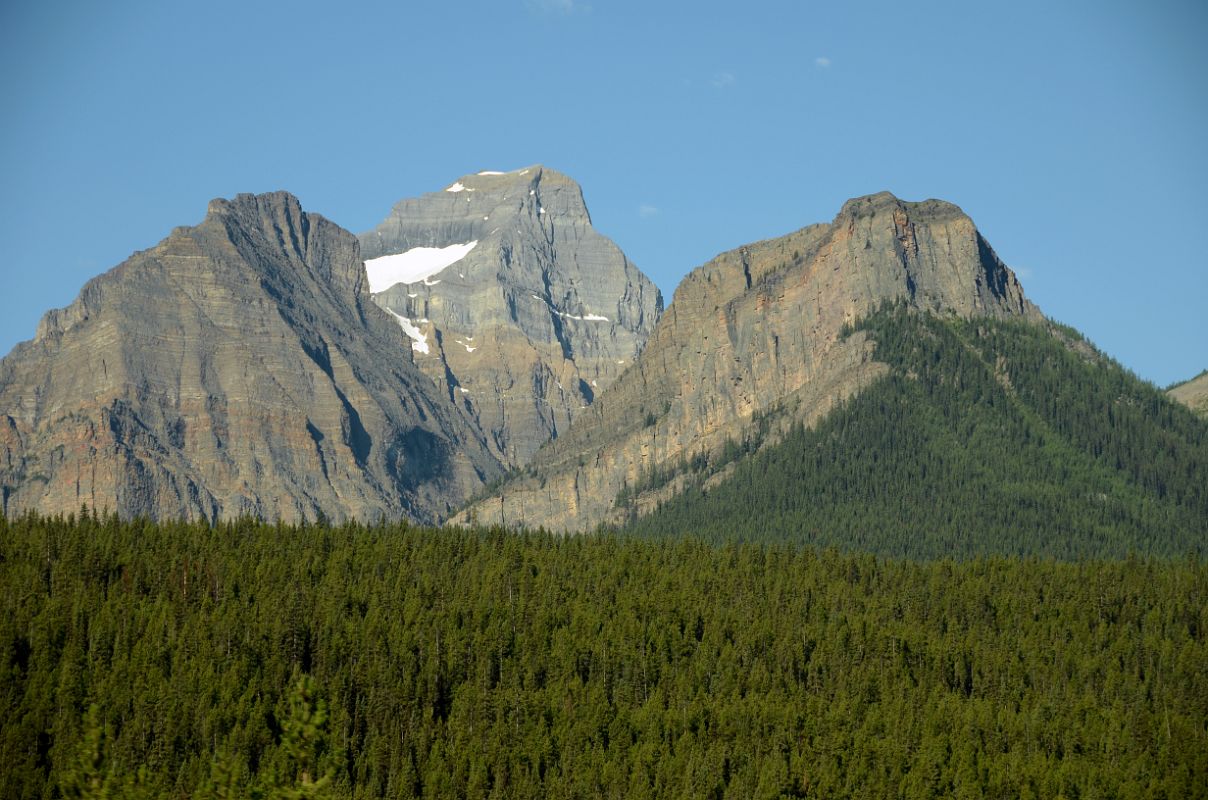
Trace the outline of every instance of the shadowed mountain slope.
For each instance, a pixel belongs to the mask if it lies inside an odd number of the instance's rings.
[[[318,215],[305,213],[291,194],[275,193],[213,201],[201,225],[175,229],[167,239],[88,283],[72,306],[46,314],[34,340],[20,344],[0,364],[0,475],[4,513],[76,511],[83,504],[128,516],[228,518],[243,515],[283,520],[399,517],[435,521],[501,468],[469,421],[412,362],[408,339],[393,319],[371,302],[356,237]]]

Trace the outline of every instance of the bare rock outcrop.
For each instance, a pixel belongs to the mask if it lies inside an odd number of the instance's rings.
[[[1202,417],[1208,417],[1208,369],[1194,378],[1172,388],[1167,392],[1170,397],[1192,409],[1196,414]]]
[[[410,343],[395,321],[371,301],[357,238],[318,215],[305,213],[291,194],[275,193],[213,201],[201,225],[176,229],[167,239],[88,283],[72,306],[45,314],[34,340],[20,344],[0,364],[0,482],[4,513],[76,511],[83,505],[128,516],[228,518],[246,514],[282,520],[403,517],[435,522],[502,469],[474,426],[412,362]]]
[[[885,192],[847,202],[834,221],[724,253],[686,276],[637,361],[556,439],[536,454],[525,477],[509,482],[495,495],[472,505],[453,521],[538,526],[561,530],[581,530],[617,520],[630,510],[618,508],[617,499],[624,489],[650,483],[646,478],[697,458],[715,456],[731,441],[747,439],[754,424],[768,415],[809,423],[883,373],[885,367],[870,360],[871,344],[860,335],[842,337],[843,327],[888,301],[901,300],[921,310],[972,316],[1043,318],[1025,297],[1019,283],[959,207],[940,201],[904,202]],[[674,491],[674,479],[660,491]]]
[[[578,183],[541,165],[509,172],[486,172],[462,177],[443,190],[400,202],[377,228],[359,236],[376,302],[391,313],[411,338],[416,363],[480,426],[498,457],[509,465],[525,464],[543,443],[564,433],[576,417],[631,364],[644,345],[663,309],[659,289],[608,239],[594,230]]]

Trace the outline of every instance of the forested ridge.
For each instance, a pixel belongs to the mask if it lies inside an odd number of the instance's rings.
[[[774,544],[707,545],[693,539],[654,541],[604,535],[563,538],[536,533],[418,529],[407,525],[292,528],[248,521],[217,525],[128,522],[85,515],[78,519],[0,518],[0,783],[4,797],[651,797],[948,797],[1187,798],[1208,796],[1208,567],[1195,556],[1078,562],[994,557],[919,562]]]
[[[0,518],[0,797],[830,798],[1180,798],[1208,796],[1208,425],[1058,326],[935,317],[896,306],[860,321],[890,373],[808,429],[765,414],[753,439],[645,476],[621,501],[687,473],[689,490],[623,530],[568,537],[521,531],[427,529],[406,524],[290,526],[245,520],[213,525],[80,516]]]
[[[901,305],[884,308],[851,328],[866,331],[875,343],[874,359],[890,366],[889,374],[834,410],[811,429],[796,425],[781,439],[739,459],[731,475],[714,487],[705,481],[713,471],[699,463],[688,489],[645,517],[631,519],[627,529],[640,537],[678,537],[686,530],[706,540],[790,542],[913,558],[972,557],[988,554],[1035,555],[1067,559],[1122,558],[1133,552],[1168,557],[1208,551],[1208,423],[1091,348],[1076,332],[1056,326],[978,318],[970,320],[914,312]],[[729,451],[753,450],[758,443],[744,442]]]

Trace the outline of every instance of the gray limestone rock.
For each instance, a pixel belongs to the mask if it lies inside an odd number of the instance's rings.
[[[594,230],[578,184],[565,176],[540,165],[505,173],[481,173],[463,177],[441,191],[401,201],[377,228],[359,236],[377,303],[391,312],[412,337],[416,363],[481,426],[499,458],[511,465],[524,464],[543,443],[556,436],[634,361],[659,318],[663,301],[657,288],[611,241]],[[444,269],[419,271],[417,265],[443,248],[447,258],[464,255]]]
[[[645,484],[644,476],[674,472],[676,465],[719,454],[727,440],[743,441],[763,414],[810,424],[841,400],[855,394],[884,371],[871,357],[871,345],[860,335],[843,338],[843,326],[875,310],[884,301],[901,300],[918,309],[970,316],[1017,317],[1041,322],[1040,312],[1025,298],[1021,286],[959,207],[941,201],[905,202],[885,192],[849,201],[831,223],[814,225],[780,238],[758,242],[721,255],[690,273],[681,283],[638,360],[564,434],[536,454],[529,467],[531,474],[505,484],[494,496],[474,504],[453,521],[538,526],[566,530],[589,529],[602,522],[619,521],[615,500],[623,488]],[[639,497],[639,506],[658,501]]]
[[[88,283],[72,306],[45,314],[34,340],[20,344],[0,364],[0,482],[4,512],[72,512],[84,505],[129,516],[228,518],[244,514],[285,520],[407,517],[428,522],[439,519],[502,469],[473,424],[411,361],[409,342],[395,321],[370,300],[357,238],[318,215],[305,213],[291,194],[275,193],[213,201],[201,225],[176,229],[167,239]]]

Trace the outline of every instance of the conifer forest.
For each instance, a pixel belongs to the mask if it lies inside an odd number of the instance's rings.
[[[781,543],[705,543],[696,538],[653,539],[610,533],[574,537],[498,530],[432,530],[405,525],[286,526],[255,522],[154,524],[83,513],[73,518],[0,518],[0,752],[4,797],[225,797],[1004,798],[1193,798],[1208,794],[1208,568],[1197,554],[1064,560],[1034,555],[915,560]]]

